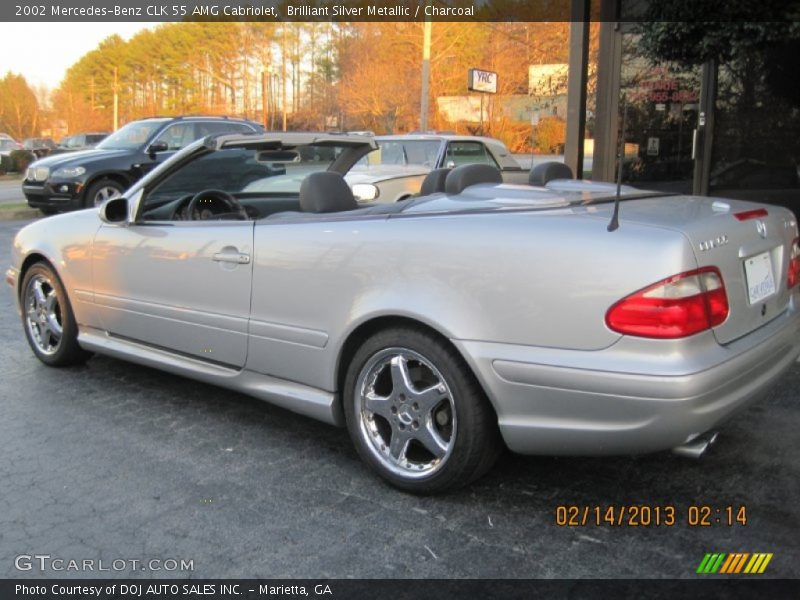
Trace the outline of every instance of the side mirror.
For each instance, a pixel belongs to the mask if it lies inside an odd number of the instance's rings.
[[[149,146],[146,151],[150,158],[154,159],[157,152],[162,152],[167,151],[169,148],[167,143],[163,141],[155,141]]]
[[[123,224],[127,222],[128,218],[128,202],[126,198],[119,196],[106,200],[99,208],[99,217],[104,223],[113,224]]]
[[[451,169],[455,168],[456,164],[453,160],[448,160],[445,166],[446,168]]]

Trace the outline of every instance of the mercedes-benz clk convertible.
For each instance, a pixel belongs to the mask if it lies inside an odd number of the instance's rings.
[[[503,447],[522,454],[607,455],[671,450],[697,456],[707,447],[720,423],[764,394],[800,354],[800,252],[796,219],[785,209],[741,201],[671,195],[568,179],[564,165],[542,164],[531,172],[529,185],[504,184],[497,169],[483,164],[431,171],[418,196],[393,204],[358,205],[342,176],[376,144],[370,137],[344,134],[278,133],[208,137],[182,150],[118,197],[96,208],[44,219],[24,227],[14,239],[13,262],[5,277],[16,295],[25,335],[35,355],[48,366],[78,364],[98,352],[239,391],[334,425],[346,425],[359,454],[379,475],[403,490],[428,494],[472,482],[490,468]]]

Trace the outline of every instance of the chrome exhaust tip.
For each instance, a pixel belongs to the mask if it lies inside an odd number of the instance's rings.
[[[716,441],[719,433],[715,431],[710,431],[698,435],[682,445],[674,447],[672,450],[673,454],[690,458],[699,459]]]

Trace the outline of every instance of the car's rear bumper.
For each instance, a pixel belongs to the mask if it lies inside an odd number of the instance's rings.
[[[725,346],[718,345],[710,331],[681,342],[646,340],[624,337],[607,349],[591,352],[562,350],[470,341],[453,340],[474,369],[495,408],[502,434],[510,450],[526,454],[567,454],[594,455],[640,453],[674,448],[717,426],[723,420],[759,398],[800,355],[800,317],[795,296],[790,309],[763,327]]]

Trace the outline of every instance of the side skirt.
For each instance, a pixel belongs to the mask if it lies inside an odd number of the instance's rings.
[[[344,426],[344,417],[334,394],[320,389],[247,370],[240,370],[171,352],[160,348],[155,348],[142,343],[115,337],[101,330],[83,327],[80,331],[77,341],[84,349],[176,374],[246,394],[297,413],[337,426]]]

